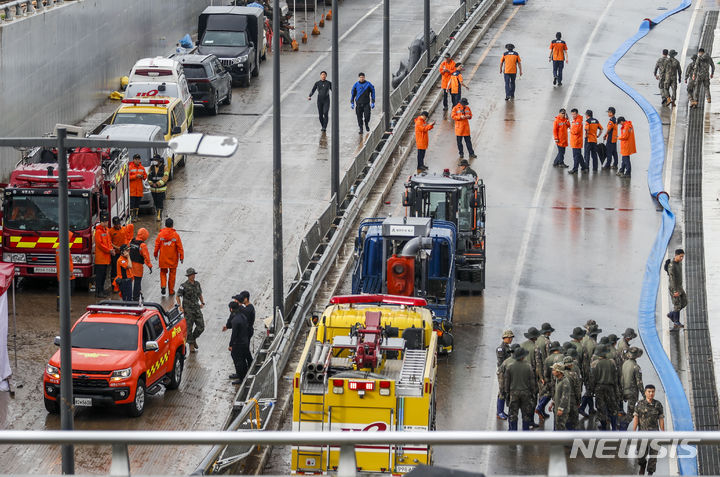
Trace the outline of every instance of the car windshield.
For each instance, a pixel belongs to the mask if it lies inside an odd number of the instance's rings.
[[[204,46],[213,46],[236,47],[243,47],[247,46],[247,39],[245,31],[238,32],[232,31],[207,31],[203,37],[202,44]]]
[[[59,229],[58,222],[58,195],[24,195],[22,196],[14,196],[6,200],[4,210],[4,223],[7,228],[19,230],[44,231],[55,231]],[[90,202],[87,197],[70,196],[68,200],[69,218],[69,227],[71,231],[84,230],[90,228]]]
[[[138,350],[138,327],[134,324],[104,323],[81,321],[75,327],[72,331],[71,338],[73,348],[101,349],[127,351]]]
[[[125,95],[126,98],[149,98],[151,99],[156,96],[161,97],[170,97],[175,98],[179,97],[179,91],[177,83],[166,83],[162,84],[158,83],[130,83],[127,87]],[[164,86],[163,90],[160,89]]]
[[[113,124],[146,124],[159,126],[164,136],[168,131],[168,122],[166,114],[142,113],[132,113],[129,112],[125,113],[117,113],[113,121]]]
[[[199,64],[184,64],[184,71],[187,79],[200,79],[208,77],[207,73],[203,65]]]

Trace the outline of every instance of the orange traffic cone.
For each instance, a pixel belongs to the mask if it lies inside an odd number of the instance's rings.
[[[332,10],[328,10],[328,11],[325,17],[327,19],[325,20],[331,21],[332,19]]]
[[[302,31],[302,35],[301,40],[303,44],[307,43],[308,39],[307,37],[307,33],[304,31]]]
[[[325,21],[325,15],[323,15],[325,14],[321,15],[321,18],[319,23],[320,27],[324,27]]]
[[[291,42],[291,46],[293,51],[298,51],[299,49],[298,43],[294,38]]]
[[[311,33],[313,36],[320,35],[320,32],[317,23],[315,23],[313,29]]]

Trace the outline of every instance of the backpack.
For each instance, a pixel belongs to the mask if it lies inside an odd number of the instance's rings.
[[[131,261],[135,263],[143,263],[144,261],[142,254],[141,255],[140,244],[143,243],[134,239],[129,243],[129,253]]]
[[[666,259],[665,263],[664,264],[663,268],[665,271],[665,272],[669,273],[669,270],[668,270],[671,259]]]

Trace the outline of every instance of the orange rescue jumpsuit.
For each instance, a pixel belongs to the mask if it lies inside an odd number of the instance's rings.
[[[184,261],[184,251],[180,237],[173,227],[165,227],[159,233],[155,241],[153,256],[157,259],[160,270],[161,289],[164,289],[169,286],[169,294],[174,296],[174,289],[176,274],[178,263]]]

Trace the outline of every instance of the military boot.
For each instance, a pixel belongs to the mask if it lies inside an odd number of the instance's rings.
[[[517,420],[515,421],[509,421],[509,425],[508,430],[511,431],[517,431],[518,429],[518,425]]]
[[[504,412],[505,404],[505,400],[498,397],[497,402],[497,418],[500,420],[507,420],[508,418],[507,414]]]
[[[550,396],[545,396],[540,399],[540,400],[537,407],[536,408],[536,413],[541,418],[539,419],[544,420],[550,417],[551,416],[547,413],[546,413],[545,409],[550,400]]]
[[[528,421],[523,420],[522,426],[522,430],[525,431],[529,431],[531,426],[531,423]],[[535,427],[537,426],[532,426]]]
[[[603,430],[603,431],[607,430],[607,421],[603,420],[601,420],[599,426],[599,430]]]
[[[642,462],[644,463],[640,463],[640,466],[638,474],[641,475],[645,475],[646,463]]]
[[[617,416],[611,416],[610,419],[611,429],[614,431],[618,430]]]

